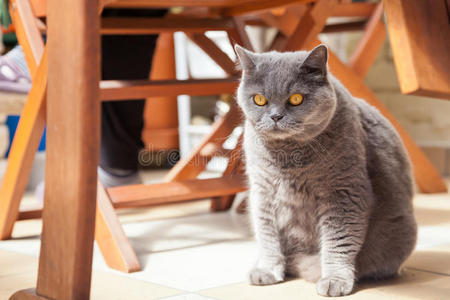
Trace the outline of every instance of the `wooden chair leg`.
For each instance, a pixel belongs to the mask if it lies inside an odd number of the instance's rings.
[[[151,151],[179,149],[178,119],[177,102],[177,96],[164,96],[160,97],[151,97],[146,100],[144,112],[144,128],[142,132],[142,139],[146,148]],[[151,74],[151,80],[161,80],[176,79],[174,39],[172,33],[161,33],[158,38],[153,59]]]
[[[239,73],[234,62],[230,59],[228,55],[224,52],[211,40],[203,33],[187,33],[188,38],[196,44],[219,66],[230,76],[236,75]]]
[[[29,0],[10,0],[10,12],[15,28],[17,38],[23,50],[26,61],[31,75],[33,76],[37,69],[38,65],[41,60],[44,50],[44,42],[41,34],[37,26],[36,20],[32,9]]]
[[[210,156],[202,156],[201,152],[204,147],[211,143],[216,144],[222,144],[240,122],[241,118],[239,109],[236,104],[232,104],[227,114],[213,124],[211,132],[205,136],[202,140],[194,149],[189,156],[179,161],[169,172],[164,179],[165,182],[176,181],[174,180],[190,179],[194,178],[202,172],[211,158]]]
[[[249,50],[253,51],[253,47],[245,29],[245,24],[241,17],[233,17],[234,28],[227,31],[228,36],[230,41],[232,45],[236,44],[236,43],[244,47]]]
[[[34,77],[33,84],[26,101],[9,155],[7,168],[2,183],[0,190],[0,239],[10,239],[14,224],[17,219],[19,211],[19,205],[26,187],[33,163],[35,153],[38,148],[45,124],[45,110],[47,79],[47,55],[44,54],[40,65]]]
[[[0,190],[0,239],[7,239],[11,237],[13,227],[18,215],[20,202],[27,184],[35,153],[38,147],[45,125],[45,103],[47,79],[47,58],[43,59],[44,47],[42,37],[37,27],[31,7],[28,0],[12,0],[10,3],[10,10],[13,21],[16,28],[16,35],[23,49],[27,63],[33,78],[33,84],[26,101],[10,152],[6,171]]]
[[[295,51],[301,49],[308,48],[314,41],[316,37],[323,29],[329,16],[333,14],[333,10],[336,6],[337,2],[336,0],[318,0],[313,7],[304,13],[297,26],[291,35],[290,35],[282,49],[278,50],[289,51]]]
[[[98,245],[108,266],[117,270],[128,273],[140,271],[140,265],[135,253],[129,241],[124,232],[121,224],[115,212],[107,192],[100,182],[97,184],[97,206],[95,232],[95,238]]]
[[[350,58],[348,64],[355,72],[359,77],[364,78],[370,69],[386,37],[386,29],[382,20],[383,12],[383,3],[380,2],[372,15],[366,25],[363,37],[360,40],[354,52]]]

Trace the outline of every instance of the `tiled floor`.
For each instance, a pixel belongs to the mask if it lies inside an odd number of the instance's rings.
[[[148,209],[121,211],[120,215],[126,232],[140,260],[143,271],[131,274],[124,274],[108,269],[96,247],[94,255],[94,268],[92,288],[92,299],[123,300],[144,299],[196,300],[215,299],[233,300],[298,299],[320,299],[316,294],[314,285],[299,279],[271,286],[261,287],[250,286],[246,282],[246,275],[255,258],[255,245],[245,217],[237,214],[233,211],[213,214],[209,213],[209,201],[202,201],[193,203],[167,206]],[[450,198],[448,194],[432,195],[418,194],[415,199],[416,216],[420,225],[417,249],[407,262],[400,277],[387,281],[360,285],[350,299],[450,299]],[[39,220],[17,222],[14,232],[14,239],[0,242],[0,300],[6,299],[16,290],[35,286],[36,278],[37,258],[39,250],[39,235],[41,224]]]

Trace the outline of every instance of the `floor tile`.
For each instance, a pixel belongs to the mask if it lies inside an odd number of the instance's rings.
[[[415,217],[417,221],[420,226],[450,226],[450,194],[420,194],[414,198]]]
[[[414,251],[410,258],[405,262],[405,266],[408,268],[426,271],[433,272],[450,276],[450,242],[448,245],[436,247],[431,248],[423,250],[418,250]],[[449,296],[450,299],[450,293]]]
[[[221,243],[188,248],[171,252],[163,252],[151,254],[145,257],[143,262],[144,271],[131,275],[135,278],[138,278],[143,280],[193,292],[199,290],[228,284],[242,281],[246,279],[247,273],[254,260],[254,255],[256,251],[255,245],[253,241],[229,241]]]
[[[38,260],[34,257],[21,254],[14,252],[1,250],[0,253],[0,278],[8,277],[9,276],[31,271],[37,269],[38,264]]]
[[[447,299],[450,294],[450,277],[438,275],[431,273],[412,270],[405,270],[401,276],[395,279],[374,284],[363,284],[357,287],[356,291],[344,299],[378,300],[381,299],[394,299],[398,300],[407,299]],[[316,294],[315,284],[298,279],[278,284],[269,286],[252,286],[246,283],[240,283],[201,291],[197,292],[198,294],[222,300],[271,300],[275,299],[292,300],[324,299]]]
[[[107,300],[142,300],[159,299],[181,294],[185,293],[185,291],[175,289],[134,279],[125,276],[109,273],[111,272],[94,271],[92,282],[91,299],[96,300],[96,299]]]
[[[4,300],[9,299],[10,296],[16,292],[24,289],[33,288],[36,286],[37,274],[37,269],[29,271],[20,273],[12,275],[4,276],[0,275],[0,299]]]
[[[92,280],[91,299],[108,300],[147,300],[164,298],[176,295],[184,294],[187,292],[179,290],[130,278],[119,273],[106,272],[94,270]],[[38,259],[27,255],[20,254],[4,251],[0,251],[0,299],[7,299],[15,292],[22,289],[32,288],[36,287]],[[192,300],[198,300],[193,297]]]
[[[246,239],[250,239],[252,234],[239,215],[235,217],[230,213],[204,213],[202,214],[188,216],[181,218],[170,218],[161,220],[146,222],[137,222],[124,224],[124,230],[134,247],[138,255],[144,255],[148,254],[200,246],[212,244],[226,241]]]

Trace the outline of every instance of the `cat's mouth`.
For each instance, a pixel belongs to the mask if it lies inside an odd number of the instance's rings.
[[[281,125],[281,127],[280,124],[274,124],[267,130],[269,135],[275,135],[278,137],[282,136],[289,135],[289,130]]]
[[[283,129],[279,124],[275,123],[274,123],[270,129],[271,131],[276,132],[280,132],[284,131],[284,127]]]

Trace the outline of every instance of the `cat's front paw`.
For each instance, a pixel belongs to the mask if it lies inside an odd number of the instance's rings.
[[[317,293],[322,296],[336,297],[340,296],[344,296],[349,294],[353,291],[354,282],[353,278],[331,277],[327,277],[325,278],[321,278],[317,283]]]
[[[280,272],[263,269],[259,268],[255,268],[250,271],[249,276],[250,283],[253,285],[268,285],[278,283],[284,280],[284,276]]]

